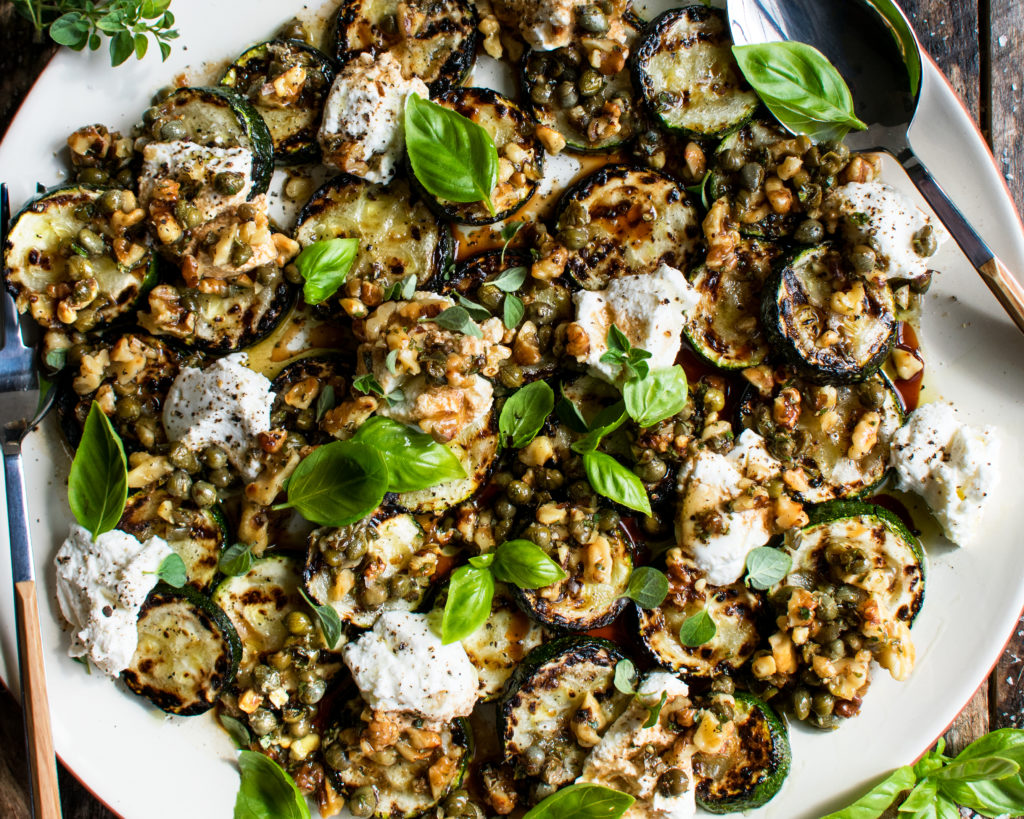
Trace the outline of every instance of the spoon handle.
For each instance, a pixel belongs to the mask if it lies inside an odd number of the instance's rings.
[[[920,159],[909,150],[898,156],[899,160],[918,189],[929,203],[964,253],[1021,332],[1024,332],[1024,287],[1004,263],[999,260],[940,186]]]

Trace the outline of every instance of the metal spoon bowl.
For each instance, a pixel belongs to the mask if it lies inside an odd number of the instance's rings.
[[[850,86],[857,114],[869,127],[865,131],[852,131],[845,140],[851,149],[861,151],[886,151],[899,162],[1019,329],[1024,333],[1024,288],[1006,266],[997,258],[915,154],[908,138],[920,98],[921,72],[921,51],[911,24],[893,0],[728,0],[728,13],[734,41],[740,45],[790,40],[811,44],[829,58]]]

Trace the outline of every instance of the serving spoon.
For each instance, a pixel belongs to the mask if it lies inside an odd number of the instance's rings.
[[[921,49],[910,22],[893,0],[728,0],[728,15],[734,41],[738,46],[790,40],[811,44],[829,58],[850,85],[857,116],[869,125],[865,131],[852,131],[845,140],[850,149],[865,152],[888,152],[899,162],[1018,328],[1024,333],[1024,288],[1003,262],[998,259],[915,154],[909,140],[909,130],[917,111],[921,88]]]

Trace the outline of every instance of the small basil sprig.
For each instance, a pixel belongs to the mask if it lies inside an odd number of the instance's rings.
[[[655,370],[642,377],[627,379],[622,389],[622,393],[627,413],[643,428],[651,427],[681,412],[687,404],[688,392],[688,384],[685,372],[679,365],[670,368]]]
[[[308,597],[304,589],[300,588],[300,594],[312,610],[328,648],[333,650],[338,644],[343,632],[343,623],[337,612],[330,605],[320,605]]]
[[[390,406],[391,406],[404,400],[404,393],[400,390],[395,390],[390,393],[385,394],[383,389],[379,382],[373,374],[365,374],[355,378],[352,385],[354,389],[368,395],[374,395],[382,399]]]
[[[554,407],[554,393],[550,386],[543,381],[536,381],[521,388],[507,398],[499,416],[499,431],[503,445],[519,449],[525,447],[537,436]]]
[[[851,130],[865,130],[868,126],[855,116],[852,94],[838,71],[821,52],[809,45],[792,41],[733,46],[733,53],[746,79],[775,117],[791,132],[805,134],[816,140],[840,139]]]
[[[435,317],[428,320],[443,328],[478,338],[482,338],[482,332],[474,321],[465,307],[456,305],[446,309]]]
[[[441,637],[444,645],[466,638],[486,622],[491,610],[495,579],[525,589],[541,588],[566,579],[567,573],[534,543],[521,539],[504,542],[493,552],[470,558],[469,564],[455,571],[450,579],[447,598],[442,618]]]
[[[663,708],[667,700],[667,691],[663,691],[657,703],[649,707],[647,720],[643,723],[642,728],[647,729],[654,727],[657,723]]]
[[[621,425],[627,417],[620,403],[609,408],[610,413],[619,415],[614,421],[598,426],[608,416],[595,418],[595,427],[583,438],[573,444],[570,449],[582,455],[584,470],[594,491],[603,496],[648,516],[652,514],[649,497],[643,483],[638,476],[611,456],[597,450],[602,440]]]
[[[435,441],[429,434],[387,418],[377,416],[369,419],[358,430],[351,440],[371,446],[380,452],[387,466],[389,476],[387,492],[410,492],[425,489],[445,482],[463,479],[467,477],[464,467],[451,449]]]
[[[77,522],[91,533],[94,540],[100,535],[115,528],[120,520],[127,500],[127,462],[121,440],[110,421],[95,400],[88,414],[80,442],[71,466],[68,489],[71,510]]]
[[[717,633],[717,625],[706,609],[686,618],[681,627],[679,635],[680,642],[686,647],[698,647],[707,643],[714,638]]]
[[[645,378],[649,371],[649,365],[647,360],[651,358],[651,353],[640,348],[633,348],[627,336],[613,323],[609,328],[606,337],[606,351],[600,358],[600,362],[620,366],[626,378]]]
[[[349,440],[333,442],[318,448],[300,462],[287,483],[287,502],[275,505],[273,509],[296,508],[308,521],[327,526],[345,526],[361,519],[379,506],[387,490],[389,482],[389,471],[383,455],[377,449],[364,443]]]
[[[275,762],[263,754],[241,749],[238,762],[241,773],[241,781],[234,808],[234,819],[311,819],[308,803],[290,776]]]
[[[770,547],[756,547],[749,552],[746,559],[746,573],[745,584],[755,589],[764,591],[779,583],[791,570],[793,562],[791,556],[784,551]]]
[[[163,559],[156,572],[157,577],[166,584],[175,588],[180,588],[184,586],[187,581],[187,572],[185,564],[181,556],[174,551]]]
[[[669,583],[665,574],[659,570],[649,566],[641,566],[633,571],[623,596],[634,601],[642,608],[646,610],[655,609],[663,603],[669,591]]]
[[[492,216],[496,212],[490,195],[498,180],[498,156],[494,141],[484,128],[458,113],[412,93],[406,100],[404,117],[406,148],[413,171],[417,179],[429,193],[438,198],[453,202],[464,203],[483,201]]]
[[[304,280],[303,293],[306,303],[312,305],[319,304],[334,294],[344,282],[354,263],[359,247],[359,240],[355,238],[335,238],[317,241],[303,249],[294,262]]]
[[[418,282],[415,274],[410,274],[398,282],[394,283],[385,289],[383,297],[385,301],[389,301],[410,300],[415,294]]]
[[[525,814],[524,819],[620,819],[635,802],[634,797],[616,790],[590,783],[577,783],[561,789],[545,799]]]
[[[505,296],[503,303],[503,315],[502,320],[505,327],[511,330],[516,328],[522,320],[525,314],[525,306],[522,300],[516,295],[510,293]]]
[[[486,307],[471,300],[460,294],[457,298],[459,305],[466,310],[470,317],[475,321],[485,321],[493,316]]]
[[[251,545],[236,543],[226,549],[221,553],[218,563],[219,570],[226,576],[240,576],[246,574],[250,569],[254,560],[251,549]]]

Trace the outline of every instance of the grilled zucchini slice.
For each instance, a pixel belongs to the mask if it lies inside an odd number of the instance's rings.
[[[138,622],[138,645],[129,667],[122,672],[122,678],[132,691],[148,699],[165,712],[181,716],[199,715],[213,707],[224,688],[233,680],[241,659],[242,647],[238,635],[223,611],[206,597],[190,587],[175,590],[161,583],[152,592],[141,609]]]
[[[781,263],[765,287],[762,308],[762,320],[771,345],[808,379],[820,383],[842,384],[864,380],[877,371],[887,356],[895,338],[897,327],[893,297],[887,283],[876,284],[846,275],[839,256],[826,245],[797,250]]]
[[[254,106],[240,93],[226,86],[179,88],[146,112],[149,132],[156,139],[162,139],[161,130],[166,122],[177,121],[186,127],[185,140],[209,147],[229,148],[238,147],[250,150],[253,154],[251,199],[267,191],[273,171],[274,157],[274,142],[266,123]]]
[[[321,430],[320,424],[325,414],[346,398],[348,390],[350,362],[341,356],[311,357],[300,359],[286,366],[273,380],[272,387],[275,397],[271,413],[271,424],[274,429],[282,428],[303,434],[310,443],[325,441],[330,437]]]
[[[577,183],[564,194],[559,202],[557,226],[560,235],[566,235],[566,229],[575,229],[566,270],[579,285],[588,290],[603,289],[611,278],[653,272],[663,263],[685,270],[701,239],[700,219],[685,190],[676,181],[655,171],[614,164],[605,167]]]
[[[788,469],[802,469],[808,485],[797,494],[804,503],[820,503],[831,500],[864,496],[873,492],[886,476],[892,437],[904,421],[905,413],[900,395],[887,376],[880,372],[857,384],[819,386],[797,378],[778,384],[770,395],[764,396],[750,388],[742,398],[738,411],[740,424],[765,438],[768,449]],[[848,456],[853,446],[854,431],[861,422],[874,431],[875,443],[855,459]],[[775,414],[776,401],[787,410],[780,423]]]
[[[407,3],[396,0],[344,0],[338,11],[336,21],[336,59],[341,66],[363,51],[388,51],[400,62],[405,78],[418,77],[428,85],[432,95],[461,84],[471,69],[475,59],[478,19],[474,4],[464,0],[413,0]]]
[[[587,631],[609,625],[627,605],[625,593],[634,564],[634,546],[617,516],[606,516],[598,509],[562,503],[545,505],[538,513],[538,521],[524,530],[523,537],[538,544],[568,575],[566,579],[541,589],[515,589],[516,598],[526,612],[543,624],[575,631]],[[617,520],[613,529],[602,525],[603,520]],[[541,517],[545,520],[558,519],[548,524],[538,522]]]
[[[320,51],[299,40],[272,40],[249,48],[239,56],[222,77],[220,85],[234,90],[246,97],[265,122],[271,135],[275,161],[280,164],[292,164],[315,160],[319,154],[317,132],[325,101],[333,80],[334,70],[330,59]]]
[[[316,192],[300,213],[295,238],[305,247],[319,240],[341,237],[359,237],[360,249],[347,278],[348,283],[365,281],[374,283],[383,289],[415,274],[418,287],[423,287],[449,263],[454,248],[450,228],[435,216],[421,198],[414,196],[409,181],[399,177],[386,185],[373,184],[347,174],[342,174],[329,181]],[[344,296],[344,289],[324,303],[330,309],[336,309],[337,300]]]
[[[545,644],[531,651],[510,678],[500,705],[500,729],[506,761],[513,762],[518,777],[532,777],[556,788],[571,783],[582,773],[584,760],[603,729],[594,730],[593,723],[607,727],[626,709],[632,697],[617,690],[613,684],[615,666],[624,657],[612,643],[595,637],[569,636]],[[587,744],[581,744],[576,731],[583,735]]]
[[[311,533],[303,577],[307,594],[318,604],[332,606],[343,622],[370,629],[383,607],[412,611],[422,603],[438,565],[439,545],[428,541],[423,529],[412,515],[392,510],[381,510],[356,524],[340,528],[323,527]]]
[[[162,489],[138,491],[129,497],[117,528],[134,536],[142,542],[153,536],[160,536],[184,561],[189,585],[205,592],[210,588],[217,573],[220,554],[228,540],[227,522],[219,507],[199,508],[190,501],[174,498]],[[171,520],[164,519],[165,504],[169,504]]]
[[[791,752],[786,724],[768,704],[748,693],[737,692],[731,697],[732,721],[735,728],[718,752],[713,754],[698,751],[693,757],[697,804],[706,811],[715,814],[743,812],[756,809],[768,803],[782,787],[791,767]]]
[[[703,4],[667,11],[654,20],[647,28],[633,58],[634,81],[650,110],[667,129],[680,131],[697,138],[721,138],[736,130],[753,117],[760,104],[759,98],[748,86],[731,52],[732,43],[724,13]]]
[[[435,199],[424,194],[442,216],[462,224],[483,225],[503,220],[514,214],[531,199],[543,174],[544,149],[534,133],[534,124],[531,118],[513,102],[492,90],[484,88],[457,88],[446,91],[435,97],[433,101],[464,116],[479,125],[492,137],[499,156],[499,174],[497,183],[490,193],[495,212],[491,213],[484,202],[458,203]]]
[[[25,206],[12,222],[3,246],[3,269],[7,287],[14,297],[20,313],[30,312],[35,321],[46,328],[70,327],[82,333],[122,316],[134,309],[141,296],[157,282],[156,261],[144,239],[127,229],[116,230],[110,216],[105,215],[99,201],[105,192],[80,185],[49,190]]]
[[[343,702],[323,734],[325,769],[335,788],[347,797],[357,790],[370,791],[374,800],[372,815],[381,819],[415,819],[435,807],[452,791],[461,785],[474,752],[468,720],[459,719],[447,724],[428,722],[408,713],[372,713],[358,693]],[[371,743],[368,739],[371,717],[378,731],[384,724],[388,729],[388,737],[382,741],[378,732]],[[419,753],[396,753],[394,748],[410,749],[423,744],[425,739],[430,743]]]
[[[650,611],[637,607],[640,640],[656,663],[677,673],[683,672],[689,677],[709,678],[729,673],[741,667],[758,648],[760,637],[761,600],[740,582],[725,586],[697,585],[704,576],[693,560],[683,555],[680,549],[672,548],[666,555],[667,576],[670,584],[669,593],[662,605]],[[706,610],[716,624],[717,630],[713,638],[702,646],[692,647],[683,645],[679,636],[680,629],[687,618]]]

